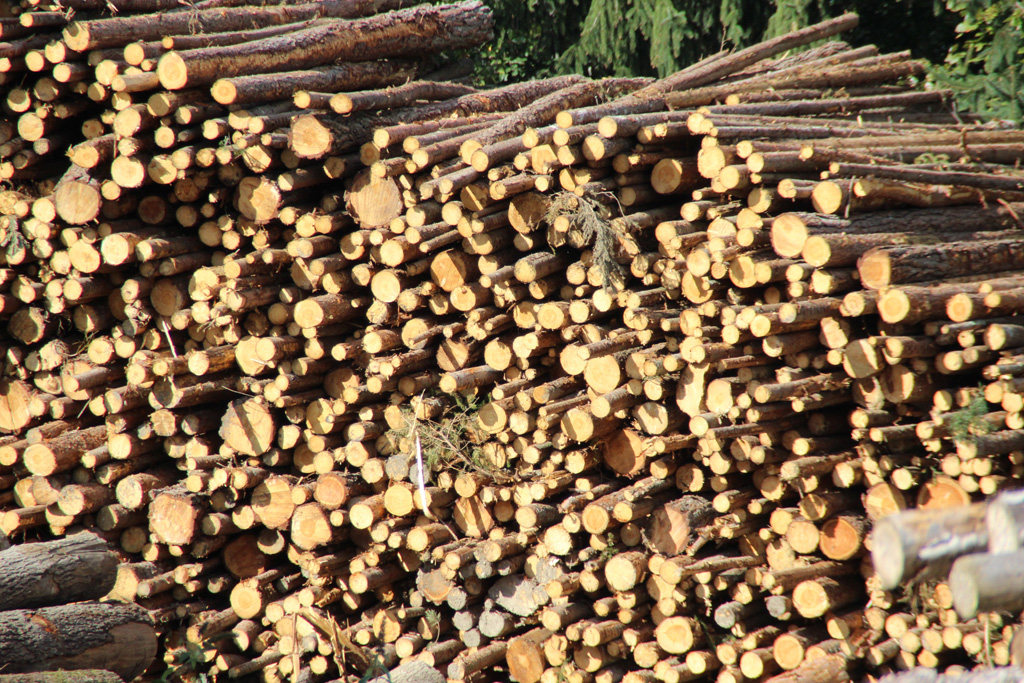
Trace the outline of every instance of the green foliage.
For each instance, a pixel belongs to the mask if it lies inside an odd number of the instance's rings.
[[[609,560],[619,554],[620,550],[616,544],[618,540],[610,531],[605,538],[606,546],[600,553],[599,558],[603,561]]]
[[[810,12],[811,0],[776,0],[776,10],[768,19],[765,37],[773,37],[785,34],[813,23]]]
[[[573,193],[565,191],[554,195],[548,209],[545,219],[551,224],[559,216],[569,217],[571,228],[580,230],[585,243],[593,243],[593,256],[595,264],[601,269],[602,285],[605,289],[614,289],[614,283],[622,281],[623,269],[615,259],[615,246],[619,239],[611,225],[612,211],[604,204],[589,196],[578,197]]]
[[[447,408],[438,418],[430,420],[418,420],[410,407],[402,410],[403,424],[390,432],[396,436],[406,440],[414,450],[415,439],[419,435],[426,479],[430,479],[430,473],[445,470],[458,472],[477,471],[499,479],[507,476],[499,467],[488,459],[480,447],[476,423],[478,411],[487,400],[482,396],[467,396],[455,394],[455,406]],[[415,469],[415,449],[412,454]]]
[[[370,657],[370,663],[363,676],[359,679],[359,683],[365,683],[382,676],[386,681],[391,681],[390,670],[388,669],[382,656],[376,652],[371,652]]]
[[[956,28],[956,38],[942,65],[933,71],[933,77],[939,85],[952,89],[956,94],[960,105],[971,112],[987,117],[1012,120],[1020,123],[1024,114],[1024,94],[1021,87],[1024,82],[1024,4],[1016,0],[946,0],[946,7],[961,19]]]
[[[212,683],[217,678],[202,670],[208,669],[210,665],[205,655],[204,649],[201,644],[187,642],[185,647],[176,651],[167,669],[158,680],[159,683],[170,683],[176,681],[184,683]],[[225,634],[219,634],[219,637],[225,637]]]
[[[578,40],[566,49],[559,63],[560,70],[580,72],[592,75],[667,75],[722,49],[742,48],[848,11],[855,11],[862,16],[862,24],[845,38],[854,44],[874,44],[884,51],[911,49],[915,55],[941,61],[952,38],[953,15],[943,7],[941,0],[909,0],[881,3],[874,0],[717,0],[591,0],[584,9],[586,16]]]
[[[438,610],[428,609],[425,612],[424,617],[433,634],[432,640],[436,640],[440,634],[439,628],[442,620],[441,614]]]
[[[980,391],[965,408],[950,414],[947,418],[947,422],[951,435],[956,441],[967,442],[974,440],[977,435],[989,433],[994,429],[993,425],[982,418],[989,412],[988,404],[982,392]]]
[[[650,75],[665,76],[721,50],[741,48],[851,10],[861,15],[860,25],[842,38],[855,45],[874,44],[883,52],[909,50],[913,56],[939,64],[930,73],[936,86],[954,90],[963,109],[985,116],[1020,121],[1024,118],[1024,3],[1019,0],[899,0],[891,3],[872,0],[624,0],[486,0],[495,14],[495,39],[474,55],[478,63],[475,79],[479,85],[503,84],[562,73],[582,73],[593,77]]]
[[[576,71],[597,76],[666,75],[717,51],[722,39],[722,8],[713,3],[697,0],[592,0],[578,41],[567,49],[559,62],[561,70]],[[742,16],[741,0],[728,0],[730,16]]]
[[[473,79],[478,86],[493,86],[556,75],[556,59],[579,33],[579,28],[590,0],[484,0],[494,13],[495,24],[494,39],[472,55],[478,64]]]
[[[7,256],[12,257],[20,252],[29,250],[31,246],[21,231],[21,227],[18,220],[13,216],[7,216],[0,224],[0,247]]]

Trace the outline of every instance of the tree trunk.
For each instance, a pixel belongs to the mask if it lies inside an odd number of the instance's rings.
[[[126,680],[132,680],[150,666],[157,649],[157,635],[148,613],[138,606],[112,603],[80,603],[34,610],[14,610],[0,613],[0,658],[12,674],[61,669],[87,669],[103,666]]]
[[[912,510],[877,520],[872,536],[872,557],[876,571],[885,589],[890,590],[924,569],[931,575],[942,575],[951,562],[958,556],[985,549],[988,543],[988,536],[985,530],[985,504],[974,505],[936,510]]]
[[[342,20],[327,20],[316,26],[293,33],[250,43],[169,53],[161,57],[157,69],[161,84],[168,89],[173,90],[212,83],[218,78],[296,70],[339,61],[366,61],[384,58],[434,53],[442,50],[470,48],[490,38],[492,23],[490,10],[475,0],[455,4],[405,9],[364,19]]]
[[[150,15],[116,17],[89,21],[74,22],[64,29],[64,39],[69,47],[80,52],[115,46],[122,46],[134,41],[158,40],[165,36],[186,35],[244,30],[258,26],[281,25],[324,17],[339,19],[354,18],[400,7],[405,3],[401,0],[331,0],[323,2],[265,7],[208,8],[197,11],[162,12]]]
[[[302,71],[291,71],[261,75],[248,75],[218,79],[211,88],[212,97],[221,104],[249,104],[287,99],[297,90],[332,92],[386,87],[401,84],[414,77],[417,71],[415,63],[409,60],[370,61],[321,67]]]
[[[901,247],[877,247],[864,254],[859,260],[857,265],[863,284],[870,289],[878,289],[892,285],[932,280],[937,277],[950,278],[984,272],[1019,270],[1024,264],[1024,242],[1012,241],[979,240],[975,241],[955,241],[937,245],[916,245]]]
[[[105,542],[93,534],[83,533],[49,542],[24,544],[0,552],[0,572],[6,577],[0,590],[0,610],[35,607],[94,599],[104,596],[114,586],[118,561],[116,555],[109,551]]]

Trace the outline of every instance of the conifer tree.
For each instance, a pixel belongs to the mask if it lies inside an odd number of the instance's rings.
[[[940,86],[954,89],[965,108],[983,115],[1020,121],[1024,118],[1024,3],[1020,0],[902,0],[893,3],[874,0],[486,0],[495,11],[496,37],[483,53],[475,55],[480,66],[475,80],[482,85],[574,72],[593,76],[666,75],[724,49],[738,49],[851,10],[861,15],[860,27],[842,37],[853,45],[875,44],[883,53],[910,49],[913,55],[936,64],[930,76]]]
[[[1024,4],[1016,0],[947,0],[946,7],[962,19],[956,28],[957,36],[943,64],[932,72],[933,77],[939,85],[953,89],[962,105],[967,109],[985,116],[1021,122],[1024,117]]]
[[[904,0],[898,3],[881,3],[871,0],[591,0],[581,8],[585,13],[578,40],[566,49],[559,61],[560,71],[574,71],[596,75],[666,75],[718,50],[743,47],[849,11],[856,11],[864,17],[861,26],[847,38],[857,44],[875,43],[884,52],[914,47],[915,53],[933,60],[942,60],[951,37],[951,16],[937,0]],[[986,0],[947,0],[951,3]],[[931,45],[932,52],[924,52]]]

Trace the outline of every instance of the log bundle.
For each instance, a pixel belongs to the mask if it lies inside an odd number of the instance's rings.
[[[920,62],[834,41],[783,55],[854,26],[850,15],[702,62],[660,81],[564,76],[479,92],[444,79],[424,55],[482,42],[490,14],[475,0],[425,9],[397,1],[290,4],[259,9],[212,0],[175,13],[158,0],[136,0],[116,17],[79,19],[103,4],[75,0],[76,22],[40,9],[3,25],[10,70],[36,86],[10,90],[6,175],[19,189],[3,194],[5,362],[0,405],[0,529],[14,539],[92,529],[125,554],[111,597],[147,608],[161,633],[163,662],[185,680],[195,671],[263,681],[389,680],[646,681],[842,681],[920,665],[942,668],[1009,662],[1015,623],[994,612],[960,619],[949,588],[909,562],[900,575],[913,601],[876,574],[867,558],[872,523],[899,510],[959,508],[1010,486],[1024,474],[1024,328],[1014,316],[1024,302],[1022,132],[952,112],[949,92],[919,89]],[[974,514],[963,517],[962,549],[972,550]],[[29,111],[44,123],[31,141]]]

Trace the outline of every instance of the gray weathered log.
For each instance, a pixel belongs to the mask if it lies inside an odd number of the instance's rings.
[[[403,664],[385,674],[371,679],[368,683],[444,683],[445,678],[439,671],[420,661],[410,661]]]
[[[962,619],[970,619],[982,612],[993,611],[1018,612],[1024,608],[1024,551],[993,554],[979,553],[960,557],[954,562],[949,575],[949,584],[953,599],[953,606]]]
[[[985,550],[988,543],[988,535],[984,524],[986,507],[983,503],[941,510],[913,510],[890,515],[878,521],[872,534],[872,557],[875,569],[885,589],[890,590],[922,571],[929,576],[942,576],[955,557]]]
[[[1024,539],[1024,489],[1020,489],[1002,493],[989,503],[986,516],[986,524],[989,536],[989,552],[999,553],[1014,552],[1020,550]]]

